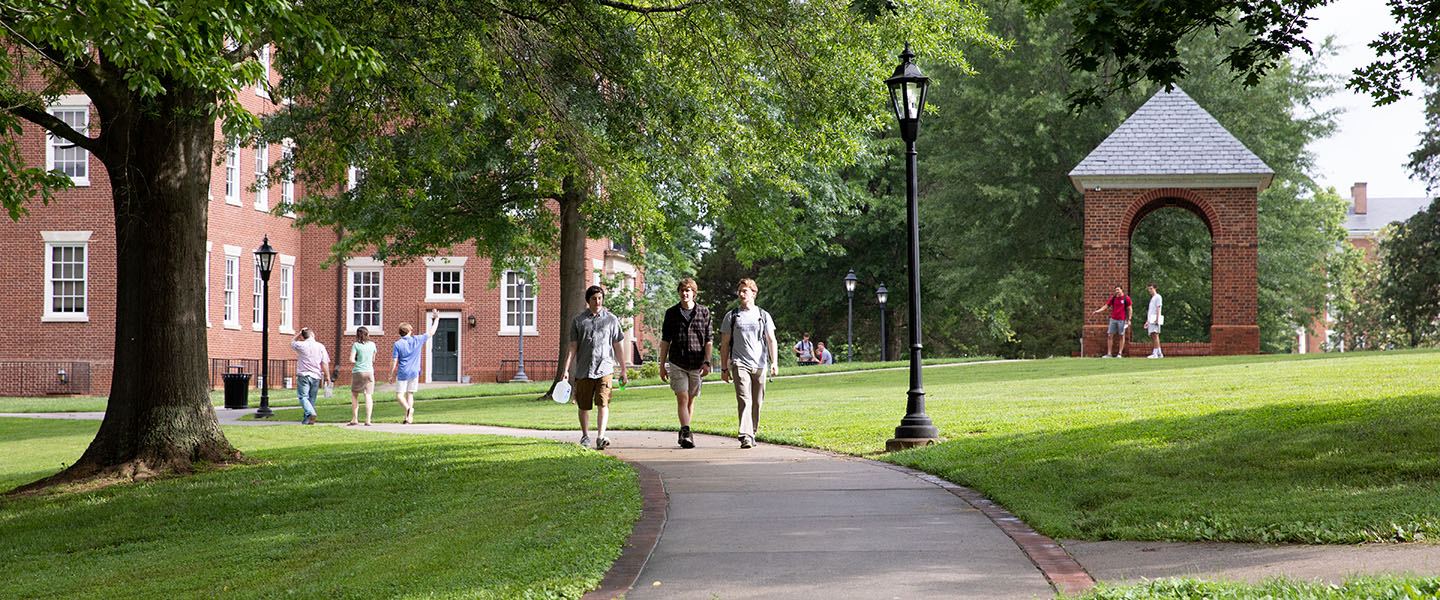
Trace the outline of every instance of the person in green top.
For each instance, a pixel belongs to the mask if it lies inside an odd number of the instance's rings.
[[[374,379],[373,360],[377,350],[375,343],[369,340],[368,328],[361,327],[356,330],[356,340],[352,346],[350,359],[354,365],[351,381],[352,401],[352,419],[346,426],[353,426],[358,424],[358,396],[363,394],[365,398],[366,410],[365,426],[371,426],[371,419],[373,408]]]

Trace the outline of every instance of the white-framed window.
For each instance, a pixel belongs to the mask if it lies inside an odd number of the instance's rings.
[[[270,67],[271,63],[271,54],[269,45],[266,45],[257,51],[256,57],[258,61],[263,68],[263,73],[260,79],[256,80],[255,93],[261,97],[270,98],[266,87],[269,80]]]
[[[290,171],[282,178],[281,199],[282,204],[287,205],[293,203],[295,199],[294,191],[293,164]],[[294,149],[293,141],[286,139],[282,145],[282,158],[288,165],[293,158]],[[295,212],[287,210],[284,216],[295,218]]]
[[[252,329],[259,332],[262,328],[262,322],[264,305],[263,298],[263,287],[264,283],[262,279],[259,259],[258,255],[252,255],[253,260],[252,315]]]
[[[295,256],[280,255],[279,279],[280,317],[280,333],[294,333],[293,326],[294,269]]]
[[[41,231],[45,255],[45,288],[43,322],[88,322],[88,244],[92,231]]]
[[[89,186],[89,151],[50,133],[46,147],[46,169],[50,171],[60,171],[70,178],[75,186]],[[60,105],[52,106],[47,110],[51,115],[64,122],[78,133],[88,136],[89,108],[88,103],[80,105]]]
[[[204,310],[207,328],[211,326],[211,309],[210,305],[211,297],[210,293],[211,287],[211,281],[212,242],[208,241],[206,243],[205,268],[205,291],[204,302],[205,306]]]
[[[347,261],[348,274],[347,297],[347,323],[346,334],[353,334],[358,327],[366,326],[371,335],[382,334],[383,300],[383,271],[381,263],[373,259],[360,258]]]
[[[225,165],[225,202],[237,206],[241,205],[240,195],[241,191],[240,172],[241,151],[239,143],[237,142],[227,149]]]
[[[347,191],[355,189],[364,176],[364,170],[354,166],[349,166],[347,172]]]
[[[501,313],[501,329],[498,334],[504,336],[513,336],[521,334],[522,323],[524,336],[538,335],[535,319],[536,302],[535,287],[520,271],[506,271],[503,276],[503,288]]]
[[[269,211],[268,198],[268,145],[262,141],[256,143],[255,152],[255,170],[256,192],[254,206],[255,210]]]
[[[224,252],[225,256],[224,263],[223,298],[224,303],[223,318],[223,326],[228,329],[239,329],[238,313],[239,309],[238,290],[238,267],[240,260],[241,249],[237,246],[224,245]]]
[[[463,288],[464,268],[468,257],[428,257],[424,259],[427,268],[426,281],[426,294],[425,301],[430,302],[464,302]]]

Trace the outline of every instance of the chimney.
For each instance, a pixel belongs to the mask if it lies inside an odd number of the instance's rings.
[[[1351,193],[1354,213],[1358,215],[1366,214],[1368,209],[1367,186],[1366,182],[1358,182],[1352,185]]]

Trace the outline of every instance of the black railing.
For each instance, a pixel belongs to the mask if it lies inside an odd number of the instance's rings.
[[[553,380],[557,369],[558,360],[534,360],[526,359],[525,364],[525,370],[528,379],[532,381],[548,381]],[[518,368],[519,360],[502,360],[495,379],[497,383],[509,382],[514,376]]]
[[[260,383],[260,359],[244,359],[210,358],[209,383],[212,390],[220,387],[222,383],[221,376],[226,373],[251,373],[251,386],[259,390]],[[295,360],[270,359],[268,373],[270,380],[269,389],[278,389],[286,387],[285,383],[288,379],[290,383],[289,387],[294,388]]]
[[[69,361],[0,361],[0,395],[16,396],[71,395],[89,395],[91,391],[91,366],[89,362]]]

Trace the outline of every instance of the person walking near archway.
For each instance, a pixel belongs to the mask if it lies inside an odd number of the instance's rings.
[[[1107,330],[1107,352],[1102,358],[1114,358],[1123,357],[1124,353],[1130,320],[1133,318],[1133,303],[1129,296],[1125,294],[1122,286],[1116,286],[1112,295],[1104,304],[1091,313],[1099,313],[1109,308],[1110,312],[1109,323]],[[1119,353],[1112,353],[1117,337],[1119,338]]]

